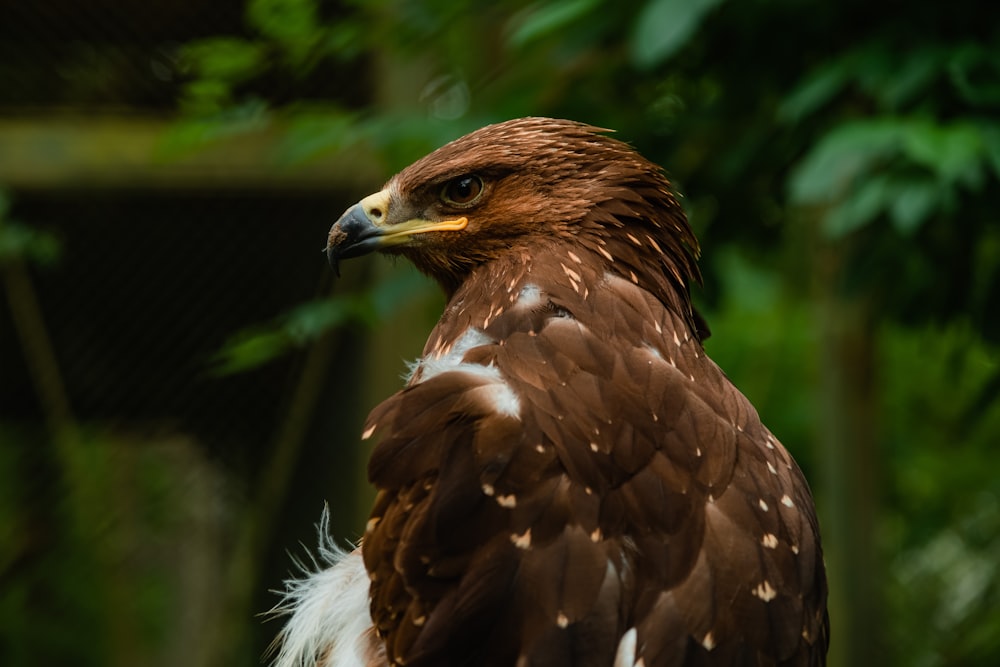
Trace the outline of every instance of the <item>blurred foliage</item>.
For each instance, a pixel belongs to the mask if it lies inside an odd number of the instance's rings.
[[[373,328],[384,322],[397,310],[427,292],[431,285],[427,279],[422,279],[413,268],[407,266],[390,273],[386,279],[378,282],[369,290],[339,294],[331,297],[302,304],[271,322],[237,333],[224,344],[215,357],[215,373],[224,375],[252,369],[294,349],[309,344],[331,329],[357,323]]]
[[[60,251],[59,241],[50,233],[8,218],[11,202],[8,194],[0,189],[0,268],[4,263],[17,259],[25,259],[41,265],[52,265],[57,262]]]
[[[705,15],[724,0],[653,0],[646,3],[638,15],[630,42],[630,48],[633,61],[640,67],[650,67],[658,64],[667,59],[681,49],[698,28]]]
[[[1000,480],[995,473],[997,435],[1000,431],[1000,403],[993,398],[983,401],[983,392],[995,394],[998,368],[996,349],[984,345],[966,324],[913,330],[889,328],[881,336],[885,353],[882,386],[886,468],[892,472],[886,496],[882,550],[890,556],[889,610],[894,621],[889,627],[898,665],[992,665],[1000,654],[1000,560]]]
[[[75,492],[55,495],[57,501],[44,505],[33,504],[38,487],[59,488],[58,472],[48,468],[44,453],[47,443],[41,434],[0,424],[0,569],[0,657],[5,665],[61,665],[71,656],[74,665],[148,664],[147,656],[161,656],[162,664],[170,664],[170,656],[195,658],[204,653],[204,648],[176,645],[183,635],[173,636],[184,624],[210,621],[199,588],[203,559],[217,549],[227,536],[215,503],[219,474],[190,441],[177,438],[128,437],[95,428],[80,429],[73,447],[66,449],[65,472],[74,478]],[[222,564],[217,562],[208,582],[222,578]]]

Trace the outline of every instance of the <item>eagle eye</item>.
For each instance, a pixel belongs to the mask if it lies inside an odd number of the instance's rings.
[[[467,174],[452,180],[445,184],[441,196],[446,203],[461,206],[467,206],[472,204],[479,199],[484,189],[484,185],[482,180],[479,176],[471,174]]]

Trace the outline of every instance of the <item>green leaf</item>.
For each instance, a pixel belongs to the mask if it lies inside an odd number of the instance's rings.
[[[185,46],[181,53],[182,60],[202,78],[218,80],[233,83],[248,79],[260,72],[265,63],[265,52],[263,46],[249,41],[233,38],[213,38],[204,40]]]
[[[684,46],[696,31],[710,10],[720,4],[724,0],[650,0],[637,16],[630,42],[631,59],[639,68],[650,68],[669,58]]]
[[[352,321],[369,321],[364,301],[364,295],[347,294],[324,300],[319,300],[305,303],[271,322],[242,330],[228,339],[212,358],[214,375],[227,375],[245,371],[261,366],[298,347],[317,339],[327,331]]]
[[[992,167],[995,177],[1000,180],[1000,126],[996,125],[990,125],[982,128],[982,133],[984,140],[984,151],[987,160]]]
[[[940,193],[934,183],[927,181],[911,181],[899,184],[889,208],[892,224],[901,234],[910,235],[926,222],[935,212],[940,205],[941,201]]]
[[[232,86],[225,82],[213,79],[198,79],[188,83],[184,88],[181,104],[183,111],[189,115],[204,117],[223,112],[231,103]]]
[[[539,3],[533,6],[525,16],[513,30],[508,39],[509,44],[515,48],[520,48],[531,42],[564,28],[569,24],[588,13],[598,5],[598,0],[561,0],[557,2]]]
[[[282,318],[280,325],[293,343],[301,344],[314,340],[329,330],[352,321],[368,319],[365,299],[353,295],[343,295],[320,301],[309,302],[298,307]]]
[[[214,142],[261,130],[269,124],[270,120],[269,110],[263,101],[251,99],[237,106],[228,107],[217,113],[201,117],[185,118],[171,126],[163,135],[156,148],[156,158],[161,159],[172,159],[191,152],[202,149]]]
[[[834,238],[842,237],[871,223],[885,210],[892,200],[895,190],[889,178],[883,175],[868,177],[840,203],[829,211],[824,220],[824,230],[829,237]]]
[[[977,106],[993,106],[1000,105],[1000,53],[995,49],[987,49],[981,44],[969,42],[955,51],[948,65],[951,81],[960,95],[967,103]]]
[[[985,139],[978,126],[967,122],[958,122],[948,125],[941,125],[932,120],[924,119],[902,125],[902,147],[905,155],[917,163],[930,169],[943,181],[949,184],[962,183],[970,187],[977,187],[982,184],[981,159],[985,152]]]
[[[429,291],[432,283],[411,266],[393,271],[365,292],[338,295],[331,298],[307,302],[271,321],[239,331],[227,340],[211,359],[212,375],[228,375],[254,369],[315,340],[327,332],[350,323],[359,323],[370,327],[389,317],[404,304]]]
[[[315,0],[251,0],[247,12],[248,22],[264,36],[281,44],[284,48],[285,54],[293,63],[300,64],[305,60],[313,46],[317,43],[321,36],[321,31],[318,24],[316,4]]]
[[[292,121],[277,150],[276,156],[279,161],[288,164],[299,164],[321,155],[339,151],[359,140],[363,135],[359,122],[359,115],[335,109],[331,109],[325,112],[314,110],[297,112],[292,115]]]
[[[908,102],[925,94],[945,65],[947,53],[937,48],[926,47],[909,52],[897,62],[890,75],[885,78],[877,89],[872,91],[887,110],[897,110]]]
[[[823,204],[836,202],[844,196],[862,174],[867,173],[879,162],[897,152],[900,139],[900,125],[896,118],[878,118],[869,120],[848,122],[836,127],[825,135],[794,168],[789,180],[790,199],[797,204]]]
[[[840,58],[817,69],[807,75],[801,84],[784,99],[778,110],[778,118],[786,122],[796,123],[815,112],[834,97],[846,84],[852,62],[850,58]]]
[[[3,219],[3,211],[0,211],[0,264],[11,259],[26,259],[42,265],[50,265],[55,263],[60,255],[61,247],[56,237],[49,233],[27,225]],[[0,194],[0,210],[5,205],[6,199]]]
[[[332,25],[328,26],[322,45],[325,52],[342,61],[348,61],[359,56],[365,47],[365,37],[367,33],[363,22],[354,20],[342,19]]]
[[[224,376],[249,370],[263,365],[285,353],[293,344],[285,331],[252,329],[241,332],[227,341],[213,358],[214,365],[212,375]]]

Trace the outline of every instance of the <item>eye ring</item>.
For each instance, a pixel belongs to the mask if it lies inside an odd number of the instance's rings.
[[[472,206],[481,196],[485,189],[483,181],[477,174],[465,174],[446,183],[442,188],[441,197],[443,201],[451,205],[462,207]]]

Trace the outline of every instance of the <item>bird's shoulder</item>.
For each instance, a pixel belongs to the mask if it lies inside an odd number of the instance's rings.
[[[372,412],[367,428],[382,437],[373,462],[374,478],[400,460],[390,444],[438,433],[457,422],[480,437],[495,436],[495,446],[505,450],[527,449],[537,454],[552,451],[561,473],[595,491],[618,485],[646,465],[657,451],[693,474],[704,486],[725,488],[731,474],[737,433],[761,427],[755,410],[708,357],[684,317],[629,280],[610,271],[600,271],[572,252],[519,265],[516,270],[474,276],[455,296],[433,332],[405,387]],[[426,465],[433,469],[442,453],[425,443]],[[712,457],[697,442],[713,443]],[[412,460],[404,467],[412,474]]]

